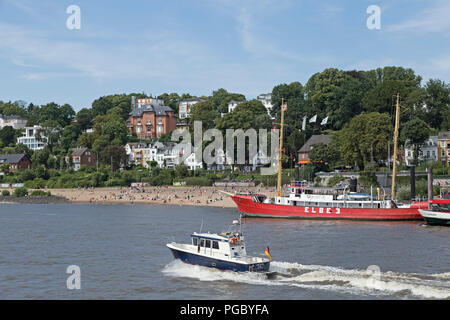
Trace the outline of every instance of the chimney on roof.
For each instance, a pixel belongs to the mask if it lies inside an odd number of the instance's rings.
[[[132,110],[136,109],[135,108],[136,101],[136,97],[134,96],[131,97]]]

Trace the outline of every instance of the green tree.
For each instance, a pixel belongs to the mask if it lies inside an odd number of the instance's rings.
[[[80,128],[80,130],[84,131],[85,130],[92,127],[93,121],[93,117],[92,112],[91,110],[87,108],[82,108],[76,115],[76,117],[77,123]]]
[[[322,143],[318,143],[320,144],[315,145],[309,154],[309,157],[311,161],[313,166],[315,167],[316,171],[328,171],[331,166],[339,159],[339,154],[337,150],[331,144],[328,146]]]
[[[123,145],[126,143],[128,131],[124,121],[120,118],[112,116],[105,124],[102,129],[102,135],[107,137],[110,144],[115,145]]]
[[[81,130],[79,126],[70,124],[64,128],[61,135],[60,144],[63,150],[63,153],[66,153],[69,148],[72,148],[77,147],[77,140],[81,132]]]
[[[48,147],[44,147],[43,149],[35,151],[32,156],[31,160],[34,168],[41,166],[41,165],[46,166],[51,153]]]
[[[39,108],[34,108],[33,112],[35,115],[35,121],[37,121],[37,124],[42,124],[48,121],[56,121],[61,128],[71,123],[75,116],[75,113],[73,109],[69,104],[65,104],[61,106],[53,102],[44,105]]]
[[[213,105],[215,110],[220,113],[227,113],[228,111],[228,103],[233,100],[238,101],[245,101],[246,99],[244,95],[243,94],[235,93],[231,93],[226,90],[222,88],[219,89],[213,92],[213,94],[211,98],[211,101]]]
[[[83,134],[79,136],[77,143],[78,146],[82,147],[86,147],[90,149],[92,149],[95,141],[100,135],[97,133],[83,133]]]
[[[25,145],[23,144],[18,144],[13,147],[4,147],[1,151],[1,153],[8,154],[25,154],[31,159],[32,156],[34,152]]]
[[[311,106],[304,98],[304,89],[300,82],[293,82],[289,84],[281,84],[274,87],[272,91],[272,105],[271,114],[275,119],[275,123],[279,124],[281,121],[281,104],[283,98],[287,104],[287,109],[284,114],[284,122],[285,128],[284,137],[289,137],[292,133],[301,129],[302,125],[303,116],[308,115],[308,116],[313,114]],[[309,128],[307,128],[307,134],[309,137]]]
[[[99,159],[102,164],[110,165],[112,171],[115,171],[122,167],[126,166],[128,158],[128,157],[123,146],[112,145],[108,145],[101,151],[99,155]]]
[[[362,169],[366,163],[386,159],[387,157],[388,144],[392,140],[393,130],[389,114],[373,112],[355,116],[341,131],[338,135],[338,139],[340,146],[340,155],[345,164],[354,166],[356,164]]]
[[[430,129],[428,125],[422,120],[418,118],[414,118],[407,122],[402,126],[400,134],[400,140],[408,146],[411,146],[413,150],[413,162],[416,166],[418,163],[418,159],[420,147],[424,144],[429,137]]]
[[[40,141],[47,143],[47,145],[50,149],[50,151],[52,151],[54,146],[58,143],[62,128],[61,127],[59,122],[55,120],[45,120],[42,124],[42,129],[39,129],[36,135],[36,138]]]
[[[179,112],[178,108],[179,108],[180,97],[177,93],[173,93],[167,94],[169,93],[165,93],[159,96],[158,95],[158,99],[162,99],[163,100],[165,105],[170,107],[177,113]]]
[[[344,73],[344,71],[333,68],[329,68],[321,72],[314,74],[308,81],[305,86],[305,93],[308,99],[314,107],[313,114],[319,114],[323,119],[328,109],[336,107],[334,104],[335,100],[336,91],[344,82],[349,81],[350,77]]]
[[[18,197],[24,197],[28,195],[28,190],[24,187],[18,187],[20,188],[16,188],[13,193],[13,196]]]
[[[9,126],[4,126],[0,131],[0,141],[3,147],[4,146],[8,146],[15,143],[16,130],[13,127]]]
[[[194,128],[193,125],[195,121],[202,121],[202,130],[204,131],[215,127],[215,120],[218,116],[217,110],[215,111],[213,106],[210,101],[203,101],[205,102],[200,102],[196,104],[192,107],[191,112],[190,123],[192,124],[190,129],[192,137]]]
[[[306,140],[306,135],[304,132],[297,130],[298,131],[293,131],[287,138],[286,150],[286,154],[291,155],[292,153],[293,158],[297,159],[298,150],[302,147]]]
[[[1,114],[9,116],[15,115],[23,117],[23,118],[27,118],[28,116],[27,110],[17,102],[11,103],[13,102],[9,102],[3,103],[5,102],[0,101],[0,114]]]
[[[187,177],[189,174],[188,168],[184,165],[177,165],[175,169],[175,177],[182,179],[183,178]]]
[[[424,121],[429,124],[430,127],[435,128],[440,128],[444,119],[445,113],[450,110],[450,85],[440,80],[436,79],[430,79],[426,84],[424,88],[426,93],[425,101],[426,111]]]

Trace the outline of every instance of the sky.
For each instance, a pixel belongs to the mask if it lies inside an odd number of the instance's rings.
[[[137,92],[143,92],[156,96],[166,92],[189,93],[196,96],[207,95],[220,88],[240,93],[251,99],[262,93],[271,92],[274,86],[295,81],[305,84],[311,75],[330,67],[346,70],[367,70],[387,66],[400,66],[413,69],[426,81],[431,78],[450,82],[450,1],[446,0],[237,0],[132,0],[128,1],[84,0],[0,0],[0,101],[21,101],[42,105],[53,101],[60,104],[69,103],[77,111],[84,107],[90,107],[94,100],[104,95]],[[380,29],[368,29],[367,21],[373,13],[366,11],[371,4],[381,8]],[[80,8],[80,29],[69,29],[66,21],[73,22],[72,11],[66,12],[71,4]]]

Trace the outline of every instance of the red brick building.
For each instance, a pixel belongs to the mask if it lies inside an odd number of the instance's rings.
[[[72,153],[71,153],[73,168],[75,171],[79,170],[82,165],[83,165],[87,167],[91,167],[96,166],[97,158],[96,159],[96,154],[89,149],[87,148],[72,148]],[[67,155],[65,159],[67,164],[68,162],[69,164],[69,158]]]
[[[139,139],[149,139],[158,138],[162,135],[170,132],[176,129],[176,118],[173,110],[169,106],[164,106],[164,102],[162,100],[153,98],[145,99],[136,99],[132,96],[132,110],[129,115],[129,119],[126,126],[129,128],[129,133],[131,136],[134,132]]]
[[[22,169],[31,169],[31,161],[27,155],[25,154],[0,154],[0,165],[5,164],[9,164],[9,172],[15,172]]]

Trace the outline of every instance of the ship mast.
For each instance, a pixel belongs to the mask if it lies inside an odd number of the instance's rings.
[[[396,194],[395,189],[396,177],[396,173],[397,165],[396,167],[397,153],[398,135],[399,125],[400,109],[399,98],[401,97],[397,93],[396,110],[395,122],[394,135],[394,142],[393,165],[392,180],[392,184],[391,199],[395,201]]]
[[[277,188],[277,197],[281,197],[282,195],[281,189],[282,171],[282,153],[283,147],[284,117],[284,113],[287,106],[287,104],[284,100],[284,98],[282,98],[281,111],[280,138],[279,148],[278,157],[278,167]]]

